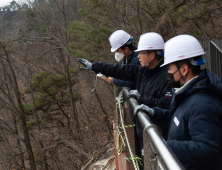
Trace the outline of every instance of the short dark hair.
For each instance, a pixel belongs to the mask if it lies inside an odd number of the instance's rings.
[[[199,75],[201,70],[200,66],[196,66],[192,65],[189,59],[185,59],[185,60],[178,61],[178,64],[179,68],[184,64],[188,65],[188,66],[191,70],[194,76],[195,75]],[[192,59],[196,61],[197,59],[201,59],[202,57],[203,56],[199,56],[195,57]]]
[[[120,47],[123,51],[127,46],[132,52],[135,48],[135,47],[133,43],[131,41],[131,37],[124,45]]]
[[[155,53],[155,55],[158,61],[164,56],[161,56]]]
[[[159,59],[160,61],[163,56],[158,55],[157,52],[158,51],[163,51],[161,50],[154,50],[150,51],[150,50],[147,52],[154,52],[155,56],[159,62]]]

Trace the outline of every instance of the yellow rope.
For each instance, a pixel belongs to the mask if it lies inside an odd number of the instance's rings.
[[[142,165],[141,158],[140,158],[137,156],[136,155],[133,159],[137,161]],[[125,161],[132,162],[132,158],[130,157],[125,157]]]
[[[116,128],[114,132],[116,143],[116,148],[119,149],[117,152],[119,156],[121,154],[123,150],[126,145],[125,144],[125,139],[130,153],[130,155],[132,157],[125,157],[125,160],[133,163],[134,167],[135,170],[139,170],[139,168],[138,161],[142,166],[142,164],[140,160],[142,159],[138,157],[133,155],[132,150],[130,146],[129,142],[125,129],[126,128],[134,127],[135,125],[136,124],[132,125],[125,126],[122,119],[123,109],[121,104],[123,99],[122,95],[123,91],[122,90],[117,98],[116,108],[120,109],[119,110],[121,123],[123,125],[119,127],[118,123],[118,113],[116,109]],[[120,148],[119,147],[119,136],[121,137],[122,141]],[[125,137],[122,137],[121,133],[124,132]],[[117,130],[119,131],[118,136],[117,135]],[[124,131],[120,132],[120,130],[121,129]]]

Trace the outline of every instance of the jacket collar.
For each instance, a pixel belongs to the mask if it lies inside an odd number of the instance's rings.
[[[130,64],[130,63],[133,58],[138,56],[138,52],[136,52],[134,51],[138,48],[136,46],[133,52],[132,50],[132,52],[129,56],[128,59],[122,59],[124,60],[122,60],[122,64],[128,64]],[[127,63],[126,62],[126,60],[127,60]]]
[[[204,86],[195,87],[195,83],[196,85],[199,81],[200,82],[207,77],[206,70],[204,69],[199,76],[196,77],[189,81],[189,83],[186,83],[187,85],[183,87],[180,91],[175,92],[175,88],[173,91],[172,89],[173,95],[174,96],[171,103],[175,106],[177,105],[188,96],[192,95],[193,93],[202,92],[207,91],[204,89],[209,88],[209,86],[203,87]],[[206,83],[205,85],[207,85]]]
[[[185,87],[189,85],[189,84],[193,79],[199,77],[197,76],[196,76],[191,79],[185,84],[181,87],[179,88],[175,88],[175,93],[179,93],[181,91],[185,88],[187,88]]]

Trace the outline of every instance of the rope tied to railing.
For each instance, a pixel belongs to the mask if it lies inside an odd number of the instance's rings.
[[[114,132],[115,132],[115,139],[117,144],[117,148],[120,150],[116,152],[120,155],[126,145],[124,141],[125,139],[130,153],[130,155],[132,157],[127,158],[126,156],[125,159],[127,161],[132,162],[135,170],[139,170],[139,167],[138,162],[142,165],[140,160],[142,159],[138,157],[133,155],[132,150],[130,146],[130,145],[126,132],[125,128],[135,127],[134,126],[136,125],[130,125],[126,126],[124,125],[122,115],[123,117],[123,108],[121,104],[123,103],[123,89],[119,94],[118,98],[117,96],[116,98],[117,102],[116,104],[118,109],[119,109],[121,125],[119,128],[118,123],[118,113],[116,109],[116,128]],[[121,143],[120,149],[119,146],[119,136],[120,136],[122,140],[122,145]],[[124,132],[124,137],[120,134],[123,132]],[[117,134],[117,130],[118,132],[118,137]],[[120,133],[120,129],[122,130]]]
[[[142,165],[141,158],[137,157],[134,157],[133,159],[139,162],[140,164],[141,165]],[[132,162],[132,158],[130,157],[129,158],[125,157],[125,161]]]

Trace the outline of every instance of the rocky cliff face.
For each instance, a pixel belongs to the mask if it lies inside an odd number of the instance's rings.
[[[81,170],[115,170],[116,168],[115,158],[114,147],[113,142],[111,142],[105,147],[100,149],[100,150],[93,154],[93,155],[89,160],[84,166],[82,166]]]

